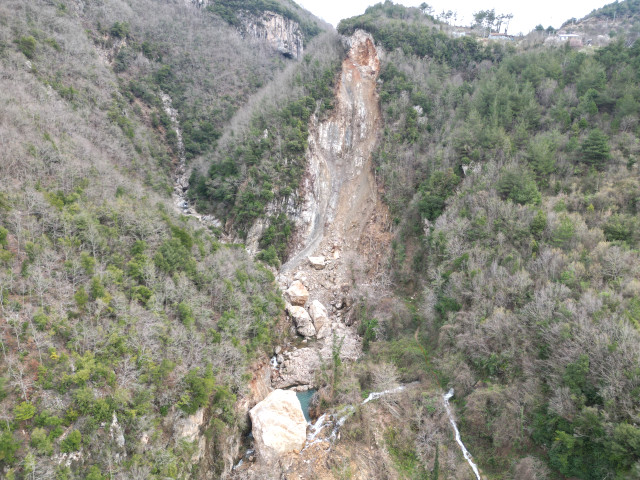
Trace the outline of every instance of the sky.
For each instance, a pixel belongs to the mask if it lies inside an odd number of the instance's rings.
[[[513,34],[521,33],[525,34],[534,29],[536,25],[541,24],[545,27],[552,26],[557,29],[565,21],[573,17],[581,18],[593,10],[611,2],[614,0],[529,0],[525,1],[513,0],[432,0],[427,2],[437,13],[447,9],[458,13],[458,20],[455,24],[468,26],[472,23],[474,12],[495,8],[497,14],[513,14],[515,18],[511,20],[508,33]],[[362,14],[367,7],[384,0],[294,0],[299,4],[317,16],[336,26],[340,19]],[[423,0],[394,0],[394,3],[400,3],[409,6],[419,6]]]

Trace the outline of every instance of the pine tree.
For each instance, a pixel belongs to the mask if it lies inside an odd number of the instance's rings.
[[[582,144],[581,148],[582,158],[583,162],[593,166],[598,169],[602,169],[605,165],[606,161],[610,159],[610,149],[607,137],[600,129],[593,129],[589,134]]]

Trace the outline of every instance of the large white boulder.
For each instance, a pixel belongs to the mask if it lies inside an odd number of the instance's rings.
[[[287,311],[292,318],[296,326],[297,332],[301,335],[305,337],[311,337],[316,334],[316,330],[309,314],[304,308],[305,307],[288,305],[287,307]]]
[[[321,270],[325,268],[326,263],[325,262],[325,257],[323,256],[311,256],[309,257],[308,258],[309,262],[312,267],[317,270]]]
[[[250,415],[255,446],[259,459],[269,464],[276,462],[279,458],[292,453],[298,453],[304,446],[306,439],[306,432],[307,424],[303,414],[301,406],[295,392],[282,390],[274,390],[262,401],[250,410]]]
[[[309,313],[314,325],[316,332],[317,338],[320,339],[327,337],[331,332],[331,324],[329,319],[327,310],[322,303],[317,300],[313,300],[309,308]]]
[[[287,299],[292,305],[299,306],[304,306],[308,300],[309,296],[309,292],[300,280],[295,280],[286,291],[285,295]]]

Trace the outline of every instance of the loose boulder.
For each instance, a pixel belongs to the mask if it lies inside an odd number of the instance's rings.
[[[295,280],[286,291],[285,295],[287,299],[292,305],[297,306],[304,306],[308,300],[309,296],[309,292],[300,280]]]
[[[329,319],[327,310],[322,303],[317,300],[313,300],[309,308],[309,313],[314,325],[316,332],[317,338],[320,339],[327,337],[331,331],[331,324]]]
[[[311,266],[317,270],[321,270],[325,268],[325,257],[323,256],[319,256],[315,257],[311,256],[308,259]]]
[[[310,316],[304,308],[300,306],[295,306],[287,305],[287,311],[292,318],[296,326],[296,329],[299,334],[305,337],[310,337],[316,335],[316,330]]]
[[[266,398],[250,410],[250,415],[255,446],[259,459],[269,464],[276,462],[279,458],[288,454],[297,453],[303,448],[306,440],[306,432],[307,424],[299,401],[294,391],[276,390],[269,394]]]

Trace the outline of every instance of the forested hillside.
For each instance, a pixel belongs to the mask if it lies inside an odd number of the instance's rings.
[[[465,443],[486,479],[640,479],[640,187],[640,47],[636,1],[617,2],[592,13],[584,22],[613,22],[608,46],[596,49],[452,38],[446,26],[421,10],[384,2],[340,23],[338,32],[288,0],[33,0],[3,0],[0,13],[0,477],[9,479],[286,478],[475,479],[455,440],[444,392],[453,387],[452,405]],[[256,458],[248,411],[272,390],[272,379],[295,389],[310,388],[312,425],[302,424],[304,447],[274,466]],[[303,234],[304,220],[315,226],[313,242]],[[295,283],[302,300],[281,291]],[[298,264],[281,267],[295,252]],[[350,209],[353,198],[368,211]]]
[[[590,55],[565,47],[521,51],[508,44],[478,45],[468,39],[445,39],[436,24],[418,11],[387,3],[368,8],[365,15],[340,22],[339,33],[348,34],[355,28],[366,28],[388,51],[382,66],[380,93],[385,124],[375,161],[397,228],[392,263],[395,285],[407,296],[407,308],[415,313],[378,326],[372,352],[418,336],[443,384],[455,387],[462,416],[462,431],[480,465],[491,478],[544,478],[548,475],[589,479],[634,478],[640,470],[639,386],[639,296],[638,138],[640,43],[629,44],[622,38]]]
[[[293,64],[262,41],[245,38],[214,11],[194,7],[183,2],[121,1],[82,2],[6,1],[0,5],[0,327],[0,475],[4,478],[194,478],[206,475],[213,479],[229,469],[246,418],[236,412],[235,403],[247,391],[247,367],[271,345],[284,306],[271,272],[250,257],[241,246],[222,244],[215,233],[203,228],[192,218],[176,215],[172,201],[173,171],[180,155],[178,138],[161,99],[168,94],[179,114],[184,152],[188,160],[213,151],[231,119],[252,95]],[[304,12],[305,41],[327,28]]]

